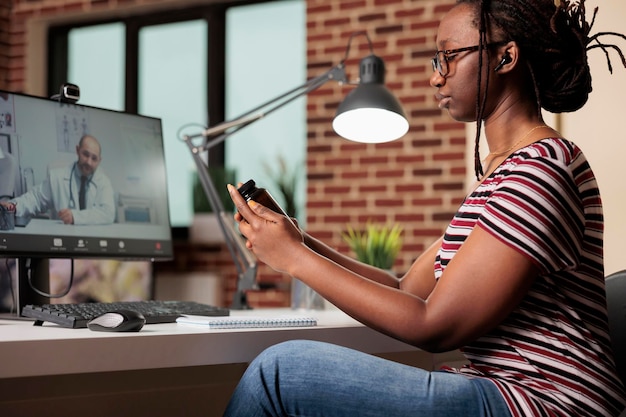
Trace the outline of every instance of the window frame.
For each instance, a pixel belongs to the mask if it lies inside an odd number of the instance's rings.
[[[48,72],[47,89],[48,96],[58,93],[60,86],[68,81],[69,34],[72,29],[111,23],[123,23],[125,28],[124,112],[138,114],[139,32],[144,27],[195,20],[204,20],[207,24],[207,89],[205,98],[207,105],[206,121],[215,121],[212,125],[225,120],[225,70],[226,38],[226,13],[229,8],[270,2],[275,0],[248,0],[246,1],[224,1],[206,5],[181,9],[162,10],[153,12],[138,12],[137,14],[86,20],[69,24],[53,25],[48,28],[47,47],[48,54],[47,65]],[[223,167],[225,162],[225,145],[221,143],[212,148],[207,161],[210,166]],[[174,238],[188,238],[188,227],[171,227]]]
[[[69,50],[68,43],[69,33],[72,29],[111,23],[123,23],[126,29],[125,40],[125,59],[124,111],[135,115],[138,111],[139,33],[143,27],[201,19],[206,21],[208,30],[207,35],[211,41],[207,43],[207,86],[211,86],[211,95],[207,90],[206,95],[207,111],[206,120],[224,121],[225,41],[225,25],[226,5],[218,4],[208,6],[170,11],[163,11],[124,17],[84,21],[77,24],[50,27],[48,33],[48,96],[56,94],[63,83],[67,82]],[[211,164],[223,165],[224,159],[224,148],[222,146],[214,148],[210,154]]]

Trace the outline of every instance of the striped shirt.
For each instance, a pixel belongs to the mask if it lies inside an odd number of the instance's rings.
[[[540,274],[518,307],[499,325],[488,333],[461,349],[471,365],[453,371],[491,379],[504,397],[513,417],[548,416],[617,416],[626,406],[624,388],[616,374],[610,344],[604,282],[603,257],[603,218],[601,201],[595,177],[584,155],[578,147],[566,140],[547,138],[528,146],[514,153],[467,197],[447,229],[435,263],[436,279],[440,278],[447,265],[474,227],[478,226],[531,259],[539,268]]]

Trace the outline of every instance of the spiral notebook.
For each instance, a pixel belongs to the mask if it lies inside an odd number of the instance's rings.
[[[214,329],[229,329],[262,328],[308,327],[317,325],[317,319],[312,316],[295,315],[267,316],[226,316],[222,317],[185,315],[176,319],[177,323],[185,325],[205,326]]]

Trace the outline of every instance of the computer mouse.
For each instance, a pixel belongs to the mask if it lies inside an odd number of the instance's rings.
[[[94,318],[87,323],[87,327],[91,330],[96,331],[119,332],[135,332],[140,330],[146,322],[145,318],[142,313],[130,310],[123,310],[122,309],[104,313]]]

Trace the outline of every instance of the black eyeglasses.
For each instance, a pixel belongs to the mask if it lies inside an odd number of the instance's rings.
[[[462,52],[473,52],[478,51],[480,47],[478,44],[474,46],[466,47],[456,49],[446,50],[441,50],[437,51],[435,55],[431,60],[433,71],[438,71],[442,77],[446,77],[449,73],[449,67],[448,62],[452,55]],[[506,44],[508,42],[502,41],[500,42],[495,42],[487,44],[486,47],[498,46]]]

